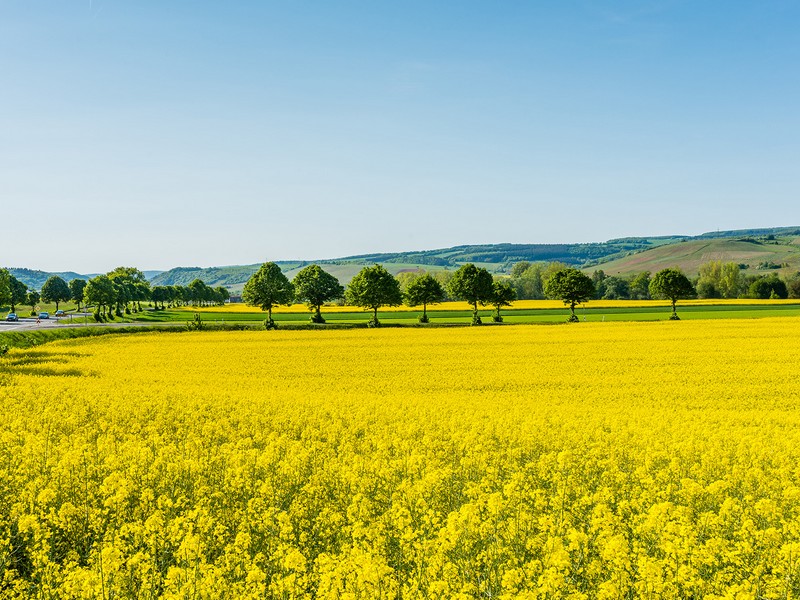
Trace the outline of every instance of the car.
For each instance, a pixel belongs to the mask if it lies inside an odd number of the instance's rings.
[[[38,316],[39,319],[49,319],[50,316],[48,312],[40,312]]]
[[[66,314],[64,310],[57,310],[54,315],[56,317],[61,317],[66,315],[64,314]]]
[[[7,321],[18,321],[18,315],[15,313],[9,313],[6,318]]]

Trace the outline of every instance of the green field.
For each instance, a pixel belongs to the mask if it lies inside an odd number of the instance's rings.
[[[678,306],[678,314],[685,319],[756,318],[780,316],[800,316],[800,300],[797,304],[775,305],[738,305]],[[666,307],[649,307],[593,308],[589,306],[575,310],[581,321],[642,321],[667,319],[672,311]],[[506,308],[501,313],[505,323],[559,323],[565,321],[568,314],[568,309],[520,309]],[[194,312],[189,308],[173,310],[150,311],[134,314],[125,319],[136,322],[158,323],[184,322],[192,319]],[[212,323],[255,323],[263,321],[266,317],[264,312],[255,310],[251,312],[211,313],[200,313],[202,321]],[[471,320],[471,311],[462,311],[429,309],[428,314],[432,324],[468,324]],[[366,324],[371,313],[366,311],[348,312],[329,312],[322,314],[329,324]],[[379,320],[386,324],[416,324],[421,311],[399,311],[387,309],[378,311]],[[276,322],[287,324],[308,324],[310,313],[276,313],[272,315]],[[484,323],[491,323],[493,311],[488,308],[478,311]]]

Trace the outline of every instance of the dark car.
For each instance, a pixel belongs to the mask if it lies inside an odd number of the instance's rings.
[[[38,318],[41,319],[49,319],[50,316],[48,312],[40,312]]]
[[[18,321],[18,315],[15,313],[9,313],[6,318],[7,321]]]

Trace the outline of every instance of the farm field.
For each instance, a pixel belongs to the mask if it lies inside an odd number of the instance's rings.
[[[771,317],[780,316],[800,316],[800,300],[758,300],[736,299],[732,300],[688,300],[679,302],[678,311],[682,318],[690,319]],[[264,320],[266,314],[254,307],[239,303],[212,307],[184,307],[159,311],[147,311],[130,315],[130,320],[142,322],[184,322],[191,319],[194,313],[200,313],[202,320],[214,322],[259,322]],[[581,320],[592,321],[627,320],[662,320],[669,317],[671,310],[669,302],[655,300],[627,301],[592,301],[576,310]],[[506,323],[556,323],[565,321],[569,313],[561,301],[545,300],[524,300],[514,302],[512,307],[504,307],[501,312]],[[466,302],[446,302],[428,307],[428,314],[434,324],[445,323],[468,324],[471,320],[471,308]],[[364,324],[370,316],[369,312],[350,306],[323,306],[323,316],[330,323]],[[414,324],[422,311],[420,307],[402,307],[385,307],[378,312],[381,322],[387,324]],[[279,307],[273,310],[273,318],[279,323],[308,323],[310,313],[305,305],[294,305],[289,307]],[[490,306],[479,310],[483,321],[490,324],[493,310]]]
[[[155,333],[57,342],[26,350],[14,349],[0,359],[0,589],[4,598],[721,598],[793,598],[800,594],[800,345],[800,317],[666,322],[591,323],[546,327]]]

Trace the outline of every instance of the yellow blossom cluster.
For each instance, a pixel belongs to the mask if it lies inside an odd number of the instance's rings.
[[[77,599],[360,598],[546,598],[550,599],[683,598],[732,599],[797,598],[800,589],[800,318],[425,329],[156,333],[74,340],[9,352],[0,362],[0,597]]]

